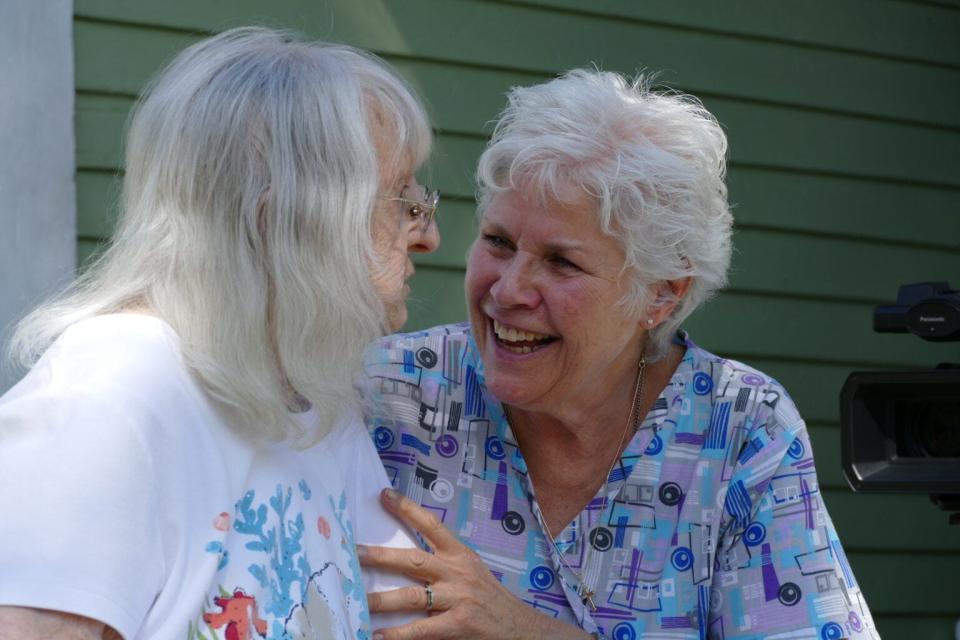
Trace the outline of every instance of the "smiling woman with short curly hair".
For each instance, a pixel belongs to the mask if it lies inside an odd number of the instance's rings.
[[[718,122],[697,99],[606,72],[580,69],[541,85],[510,90],[509,102],[479,163],[479,233],[467,258],[466,289],[470,323],[387,337],[368,355],[366,408],[369,428],[399,493],[387,493],[386,507],[420,530],[430,550],[364,549],[360,559],[368,566],[400,571],[428,584],[370,596],[373,612],[427,607],[435,615],[383,633],[384,639],[427,638],[755,638],[779,637],[874,638],[872,621],[822,501],[805,424],[785,390],[774,379],[741,363],[714,355],[695,343],[679,325],[725,283],[731,254],[732,221],[724,181],[727,140]]]

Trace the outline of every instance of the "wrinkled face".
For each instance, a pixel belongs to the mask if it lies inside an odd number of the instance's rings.
[[[409,256],[411,252],[425,253],[434,251],[439,245],[439,234],[435,222],[425,231],[421,231],[409,213],[409,205],[389,198],[408,197],[417,192],[418,184],[414,175],[415,167],[409,159],[402,160],[399,167],[391,166],[388,160],[394,156],[390,147],[393,136],[385,135],[381,129],[373,136],[380,164],[379,194],[375,204],[371,227],[377,264],[371,265],[371,280],[378,295],[385,305],[387,317],[387,331],[394,332],[399,330],[407,320],[406,299],[410,291],[406,282],[414,273],[414,266]]]
[[[371,277],[374,288],[385,306],[387,313],[387,329],[391,332],[397,331],[407,321],[406,299],[410,291],[407,281],[414,273],[414,266],[408,253],[417,251],[421,235],[413,221],[408,219],[407,208],[403,203],[380,198],[375,207],[372,228],[374,246],[377,262],[371,269]],[[416,184],[411,171],[406,178],[398,179],[382,192],[385,197],[400,196],[412,185]]]
[[[645,336],[638,317],[629,317],[619,302],[627,290],[627,274],[621,274],[625,256],[618,241],[602,232],[591,201],[570,191],[572,204],[540,203],[513,190],[494,197],[481,220],[479,236],[469,254],[466,279],[467,299],[474,336],[482,358],[487,386],[502,402],[527,410],[553,412],[569,403],[591,407],[612,391],[610,382],[626,380],[631,386]]]

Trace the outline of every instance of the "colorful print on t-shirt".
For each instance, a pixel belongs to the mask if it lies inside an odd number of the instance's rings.
[[[188,630],[188,638],[199,640],[254,640],[258,638],[277,640],[370,638],[370,621],[355,548],[353,524],[346,509],[347,497],[343,490],[336,501],[332,495],[323,500],[317,497],[306,482],[301,480],[296,488],[278,485],[265,501],[255,489],[248,490],[236,504],[233,517],[225,512],[212,518],[212,527],[221,535],[207,544],[206,550],[217,557],[219,592],[209,597],[199,621]]]

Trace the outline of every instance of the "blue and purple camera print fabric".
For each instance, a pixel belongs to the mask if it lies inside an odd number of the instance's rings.
[[[676,338],[685,344],[686,355],[594,499],[550,545],[544,536],[534,489],[500,403],[488,393],[468,324],[387,337],[368,353],[363,393],[370,433],[395,488],[430,510],[479,555],[506,588],[540,612],[616,640],[642,638],[760,639],[779,635],[830,640],[877,637],[870,614],[821,498],[806,428],[789,396],[777,382],[745,365],[710,354],[682,334]]]

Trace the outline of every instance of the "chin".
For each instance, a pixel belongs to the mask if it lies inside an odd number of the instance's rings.
[[[523,391],[518,384],[502,379],[502,376],[497,376],[485,380],[486,385],[491,395],[502,403],[523,408],[524,402]]]
[[[541,389],[531,389],[529,381],[518,379],[512,376],[501,376],[485,379],[486,386],[490,394],[502,404],[523,411],[543,411],[548,408],[534,394],[541,393]]]
[[[406,323],[408,319],[408,312],[405,304],[402,303],[398,305],[388,305],[387,310],[387,328],[389,333],[395,333],[400,331]]]

